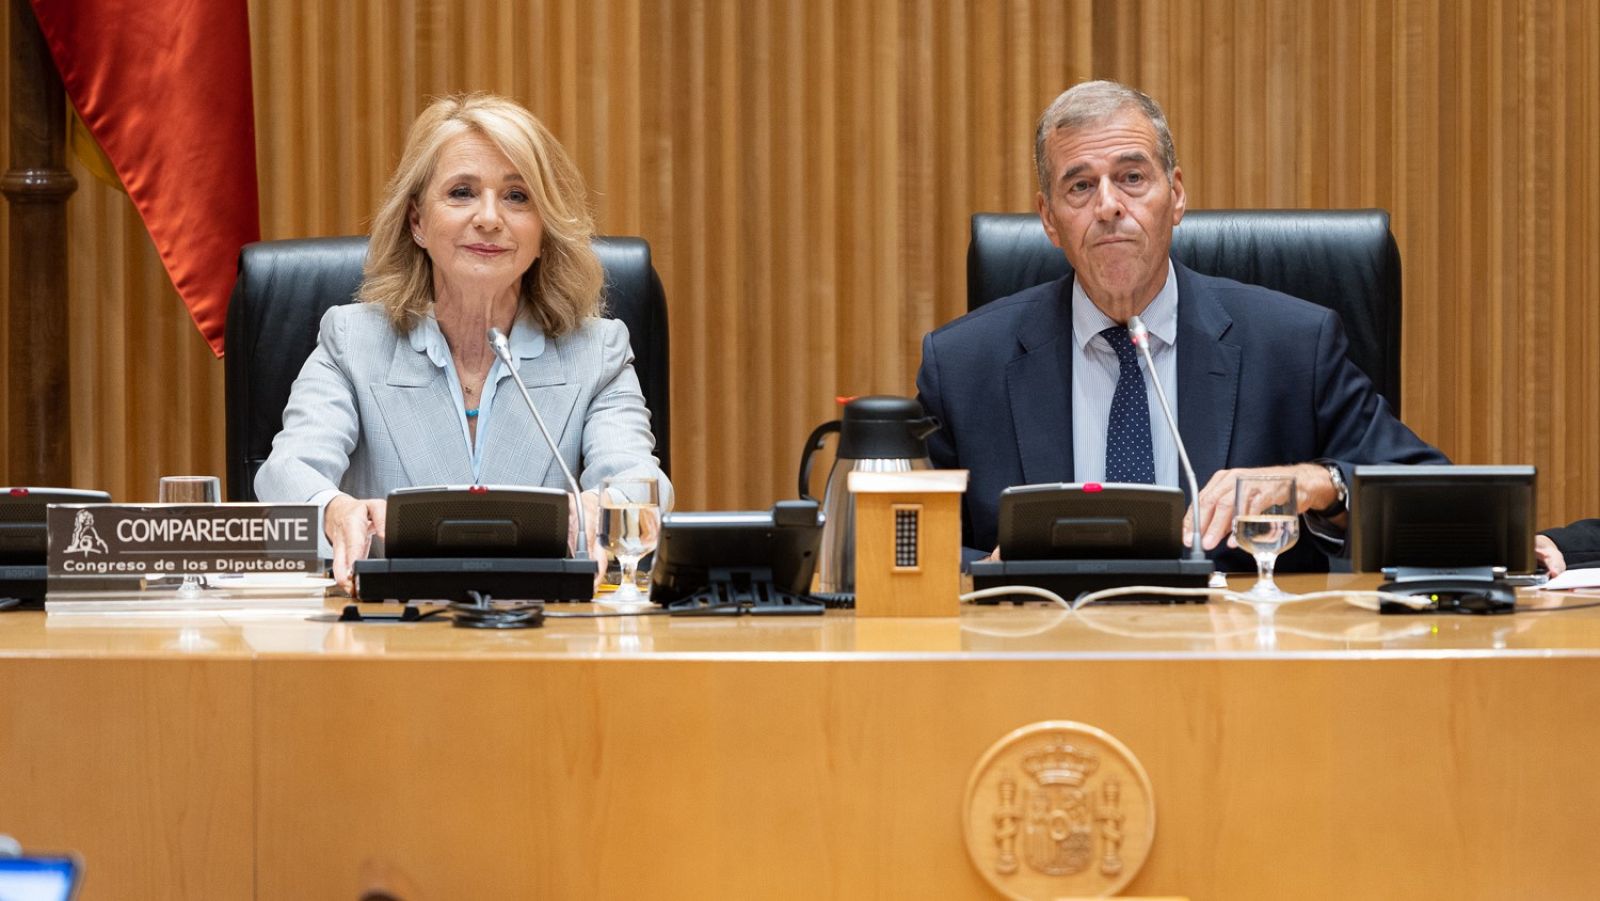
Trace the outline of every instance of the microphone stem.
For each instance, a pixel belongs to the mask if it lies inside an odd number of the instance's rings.
[[[1195,510],[1198,500],[1198,489],[1197,480],[1183,442],[1179,436],[1176,421],[1169,404],[1161,381],[1156,372],[1152,354],[1148,346],[1148,332],[1141,328],[1144,333],[1136,343],[1151,373],[1151,381],[1174,441],[1182,466],[1182,470],[1189,486],[1191,498],[1191,509]],[[1200,526],[1196,509],[1196,515],[1192,516],[1189,556],[1191,560],[1204,560],[1205,555],[1201,545]]]

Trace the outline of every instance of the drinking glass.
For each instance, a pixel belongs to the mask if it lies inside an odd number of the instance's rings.
[[[620,562],[621,570],[618,589],[602,601],[614,605],[631,606],[646,603],[649,599],[635,585],[639,559],[655,550],[658,538],[660,518],[658,482],[651,477],[613,477],[603,480],[600,490],[600,521],[598,533],[601,544]]]
[[[211,504],[220,502],[220,479],[214,476],[164,476],[159,479],[158,490],[158,502],[165,504]],[[198,596],[206,586],[202,576],[194,574],[185,574],[178,590],[179,595],[185,597]]]
[[[160,478],[158,489],[158,502],[165,504],[171,503],[186,504],[207,504],[220,502],[220,479],[214,476],[165,476]]]
[[[1258,581],[1246,594],[1250,599],[1276,601],[1290,596],[1275,585],[1273,575],[1277,556],[1293,546],[1298,539],[1299,523],[1295,479],[1289,476],[1245,475],[1237,478],[1235,493],[1234,536],[1237,545],[1254,556],[1258,569]]]

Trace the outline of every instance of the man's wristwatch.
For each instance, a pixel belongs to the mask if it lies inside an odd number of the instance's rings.
[[[1336,493],[1335,502],[1323,509],[1315,511],[1318,516],[1331,519],[1347,511],[1348,497],[1348,489],[1339,466],[1334,463],[1325,463],[1324,465]]]

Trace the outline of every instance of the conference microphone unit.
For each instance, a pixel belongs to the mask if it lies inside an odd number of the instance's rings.
[[[1068,599],[1108,588],[1146,586],[1154,588],[1208,588],[1213,565],[1202,549],[1198,517],[1193,517],[1188,551],[1174,554],[1181,542],[1181,529],[1171,529],[1174,516],[1181,522],[1183,507],[1179,491],[1158,486],[1090,483],[1086,484],[1018,486],[1001,493],[1001,560],[975,563],[970,568],[976,590],[1017,585],[1044,588]],[[1190,505],[1198,499],[1198,483],[1148,346],[1148,329],[1137,314],[1128,321],[1131,342],[1139,348],[1178,453],[1180,465],[1190,489]],[[1008,555],[1007,525],[1031,519],[1037,541],[1022,560]],[[1166,603],[1205,602],[1201,596],[1179,597],[1154,593],[1117,596],[1117,603]],[[1021,545],[1021,534],[1011,539]]]
[[[568,495],[560,488],[478,484],[410,487],[393,490],[387,497],[385,557],[355,561],[357,596],[366,601],[447,601],[484,607],[483,598],[553,601],[587,601],[593,597],[595,560],[566,558],[568,542]],[[346,610],[348,620],[369,618],[359,610]]]
[[[566,482],[577,526],[576,548],[571,558],[556,556],[553,544],[529,555],[530,549],[504,547],[503,537],[549,532],[517,521],[551,508],[546,493],[562,498],[559,489],[502,487],[479,485],[400,490],[390,494],[389,512],[396,515],[404,508],[416,508],[431,522],[424,545],[451,544],[418,549],[431,555],[356,561],[357,594],[364,599],[419,600],[448,598],[456,626],[485,629],[535,628],[543,622],[543,601],[591,600],[598,563],[588,554],[587,519],[581,500],[581,488],[561,454],[518,371],[506,337],[497,327],[486,332],[492,351],[507,368]],[[534,603],[497,608],[490,603],[495,597],[525,599]],[[364,618],[349,607],[344,615],[351,619]],[[485,553],[471,554],[473,542],[480,543]]]

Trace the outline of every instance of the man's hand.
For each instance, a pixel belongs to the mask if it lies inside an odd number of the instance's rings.
[[[324,531],[333,549],[333,576],[341,587],[353,596],[353,563],[368,556],[373,535],[383,538],[386,522],[386,501],[381,499],[363,500],[341,494],[330,500],[325,509]]]
[[[1565,571],[1566,567],[1563,554],[1551,539],[1544,535],[1535,535],[1535,550],[1538,561],[1544,566],[1550,577],[1555,577]]]
[[[1193,517],[1199,517],[1202,547],[1209,552],[1226,538],[1228,547],[1237,547],[1232,537],[1236,480],[1243,475],[1294,477],[1296,484],[1297,512],[1325,509],[1333,505],[1337,498],[1337,490],[1323,465],[1307,463],[1289,466],[1227,469],[1217,471],[1201,490],[1198,500],[1186,513],[1183,524],[1183,536],[1186,547],[1191,543]]]

